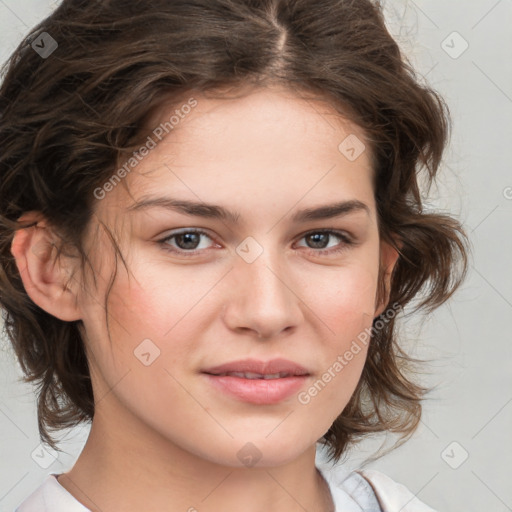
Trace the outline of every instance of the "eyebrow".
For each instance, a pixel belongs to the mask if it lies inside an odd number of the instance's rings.
[[[220,219],[234,224],[238,224],[241,216],[239,212],[234,212],[218,205],[173,198],[169,197],[145,197],[129,206],[127,211],[138,211],[158,207],[171,210],[188,215],[206,218]],[[358,200],[347,200],[320,206],[304,209],[295,213],[291,219],[293,223],[298,223],[317,220],[324,220],[346,215],[353,212],[364,211],[370,216],[370,208],[364,203]]]

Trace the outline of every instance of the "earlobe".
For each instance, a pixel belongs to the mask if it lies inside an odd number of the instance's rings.
[[[25,290],[34,303],[50,314],[64,321],[74,321],[80,319],[79,309],[77,305],[76,287],[72,285],[70,269],[63,264],[63,258],[57,258],[57,245],[58,239],[46,222],[37,212],[30,212],[25,214],[17,220],[30,223],[37,220],[36,225],[27,228],[19,229],[15,232],[11,246],[11,252],[15,259]]]

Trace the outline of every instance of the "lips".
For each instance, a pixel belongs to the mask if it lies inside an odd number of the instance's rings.
[[[228,376],[249,379],[263,379],[267,380],[288,377],[292,375],[287,372],[281,372],[273,374],[265,374],[249,372],[236,372],[226,372],[218,374],[213,374],[219,376]]]
[[[257,405],[266,405],[277,404],[291,397],[303,387],[310,374],[304,367],[291,361],[283,359],[276,359],[265,362],[249,359],[232,362],[206,369],[202,372],[210,385],[224,395],[240,401]]]
[[[226,376],[228,375],[251,379],[262,378],[268,379],[273,378],[278,378],[294,376],[302,376],[309,375],[309,371],[302,366],[292,361],[280,358],[267,361],[261,361],[250,359],[241,360],[230,362],[203,370],[203,373],[220,376]]]

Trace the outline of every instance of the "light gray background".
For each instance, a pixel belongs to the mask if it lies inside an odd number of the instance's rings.
[[[510,321],[512,317],[512,127],[512,30],[512,2],[508,0],[449,1],[441,0],[389,1],[385,4],[389,27],[416,68],[449,101],[454,121],[454,131],[438,186],[432,191],[431,206],[448,210],[461,218],[471,236],[473,253],[468,279],[453,300],[419,325],[408,322],[404,330],[409,337],[410,352],[419,357],[434,359],[423,382],[437,386],[425,403],[422,423],[413,438],[400,448],[371,465],[403,484],[438,511],[501,512],[512,510],[512,490],[510,475],[512,463],[512,378]],[[21,374],[7,343],[2,339],[0,398],[0,511],[11,511],[51,472],[62,472],[71,467],[86,439],[88,427],[68,432],[62,446],[67,450],[45,470],[30,457],[39,444],[33,388],[16,381]],[[0,56],[2,63],[29,29],[51,11],[53,2],[42,0],[0,0]],[[383,437],[360,444],[340,472],[356,467],[379,446]],[[465,44],[470,46],[458,57]]]

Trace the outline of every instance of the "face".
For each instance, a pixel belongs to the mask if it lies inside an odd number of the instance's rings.
[[[246,453],[260,458],[259,466],[271,466],[291,461],[316,443],[346,406],[360,378],[368,346],[353,343],[378,314],[376,302],[380,248],[369,151],[361,151],[365,135],[321,101],[305,100],[285,89],[261,89],[236,99],[213,99],[194,94],[197,104],[181,117],[167,136],[156,142],[124,179],[127,186],[113,186],[97,204],[87,239],[97,284],[82,290],[79,301],[98,410],[109,421],[113,431],[145,432],[200,458],[232,466],[242,466]],[[113,249],[99,221],[115,233],[129,273],[120,262],[108,300],[108,332],[103,302],[115,264]],[[225,371],[289,373],[273,379],[249,379],[256,375],[211,375],[216,366],[249,359],[264,366],[231,366]],[[162,107],[152,121],[155,128],[170,118],[176,108]],[[184,202],[198,203],[203,206],[185,207]],[[336,204],[336,211],[321,209]]]

